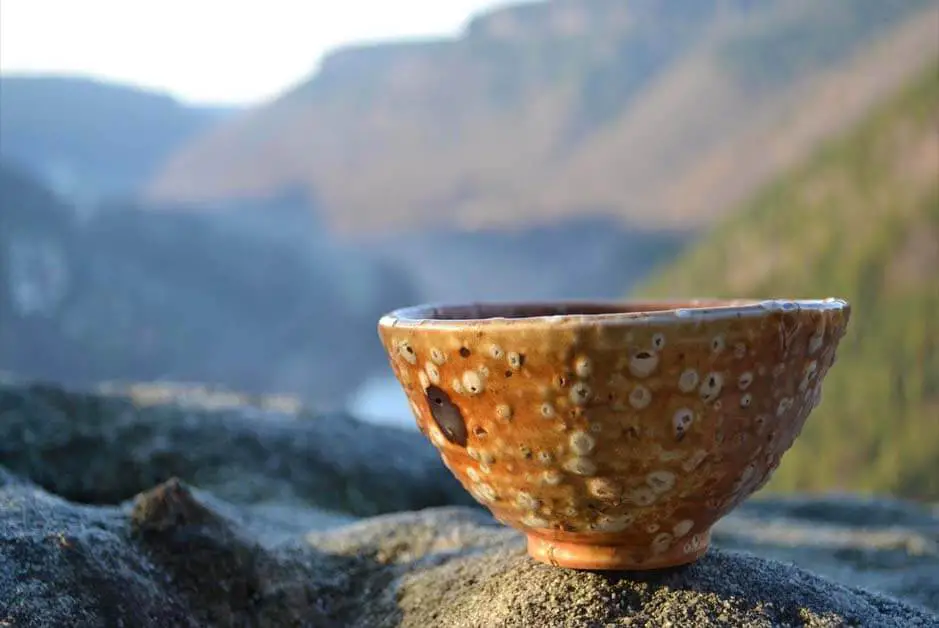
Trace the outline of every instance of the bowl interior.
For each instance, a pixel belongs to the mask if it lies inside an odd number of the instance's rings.
[[[481,320],[497,318],[517,319],[562,316],[587,316],[625,314],[636,314],[650,312],[659,312],[680,309],[688,309],[736,306],[755,303],[755,301],[733,300],[686,300],[678,301],[608,302],[577,301],[561,302],[495,303],[440,305],[425,305],[402,309],[395,313],[397,318],[407,320]]]

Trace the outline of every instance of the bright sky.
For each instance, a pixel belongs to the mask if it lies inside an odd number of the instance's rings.
[[[182,100],[208,104],[250,103],[269,98],[313,73],[323,53],[343,43],[456,33],[473,13],[507,0],[2,0],[0,7],[0,73],[34,72],[79,74],[168,91]]]

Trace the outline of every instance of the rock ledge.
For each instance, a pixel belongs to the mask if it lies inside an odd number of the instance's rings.
[[[715,549],[692,567],[647,574],[607,574],[561,570],[537,563],[525,556],[522,538],[474,509],[451,507],[375,517],[328,531],[299,531],[289,508],[277,515],[256,506],[234,506],[172,479],[120,506],[97,507],[72,504],[0,469],[0,623],[19,628],[47,626],[214,626],[419,627],[714,626],[938,626],[939,616],[898,601],[838,584],[791,566],[743,553]]]

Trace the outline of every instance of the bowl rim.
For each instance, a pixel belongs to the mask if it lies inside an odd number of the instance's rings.
[[[767,299],[723,298],[590,300],[498,301],[485,301],[461,303],[426,303],[400,308],[387,313],[380,318],[378,328],[464,329],[468,327],[484,327],[488,329],[531,327],[569,327],[605,325],[613,326],[683,324],[736,319],[758,318],[780,313],[850,311],[850,303],[844,298],[829,297],[821,299]],[[504,316],[514,311],[543,312],[527,315]]]

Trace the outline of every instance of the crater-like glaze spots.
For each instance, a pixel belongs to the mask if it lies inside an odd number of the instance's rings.
[[[629,364],[629,371],[634,377],[641,378],[645,378],[651,375],[656,369],[659,363],[659,355],[650,351],[640,351],[631,357]]]
[[[576,360],[574,370],[576,374],[579,378],[585,379],[590,377],[592,373],[592,362],[587,356],[581,356]]]
[[[569,394],[571,402],[576,405],[586,405],[590,399],[591,391],[589,385],[584,382],[576,382],[571,388],[570,394]]]
[[[749,371],[745,371],[739,375],[738,380],[738,386],[739,390],[743,391],[748,389],[753,382],[753,374]]]
[[[682,439],[694,420],[694,412],[688,408],[679,408],[674,414],[672,418],[672,426],[675,436],[678,440]]]
[[[678,387],[681,392],[686,393],[690,393],[696,389],[699,379],[698,373],[693,369],[686,369],[681,374],[678,381]]]
[[[597,471],[596,464],[589,458],[585,457],[575,456],[564,462],[564,469],[575,475],[586,476],[594,475]]]
[[[408,341],[400,341],[397,350],[399,356],[411,365],[417,364],[417,355],[414,349]]]
[[[574,432],[569,439],[570,448],[573,453],[579,456],[587,456],[593,451],[596,445],[596,440],[590,435],[583,432]]]
[[[588,490],[592,496],[603,501],[612,502],[618,501],[622,494],[622,489],[618,482],[608,478],[597,477],[587,480],[587,486]]]
[[[704,378],[699,389],[701,398],[707,402],[715,401],[721,394],[723,387],[723,375],[718,372],[709,372]]]
[[[432,347],[430,350],[430,355],[431,359],[436,365],[441,366],[447,361],[446,354],[440,349],[436,347]]]
[[[482,392],[484,388],[483,379],[477,371],[469,370],[464,372],[461,379],[463,389],[470,395],[476,395]]]
[[[636,385],[629,394],[629,402],[632,407],[638,410],[648,407],[652,401],[652,395],[648,388],[642,385]]]
[[[427,375],[429,382],[439,386],[440,383],[440,373],[437,365],[432,362],[427,362],[425,366],[425,371]]]

